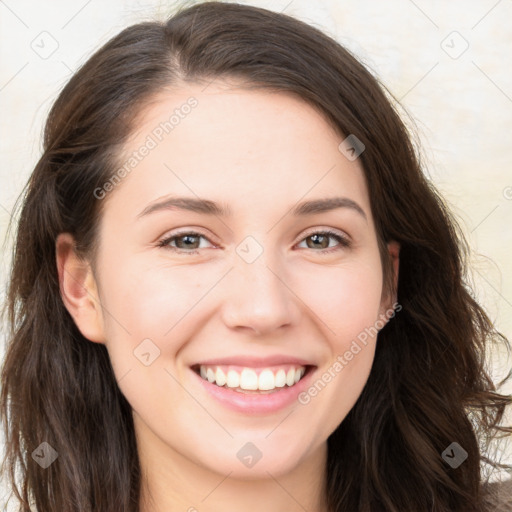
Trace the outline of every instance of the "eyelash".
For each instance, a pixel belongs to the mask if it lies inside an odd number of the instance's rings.
[[[325,235],[334,238],[339,242],[339,246],[334,247],[317,251],[321,254],[327,254],[351,247],[351,242],[348,237],[339,234],[339,233],[329,230],[324,230],[322,231],[315,231],[307,234],[299,243],[303,242],[306,239],[314,235]],[[196,249],[189,251],[170,246],[169,243],[175,239],[190,235],[203,238],[209,241],[207,237],[200,233],[192,231],[184,231],[165,238],[158,243],[158,247],[168,249],[179,254],[185,254],[192,255],[198,253],[198,249]]]

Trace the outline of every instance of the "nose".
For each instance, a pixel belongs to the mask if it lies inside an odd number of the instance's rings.
[[[297,324],[300,317],[299,300],[289,286],[286,273],[277,259],[271,257],[269,251],[264,251],[256,260],[250,263],[236,255],[234,267],[228,275],[225,284],[225,300],[223,306],[223,318],[225,325],[232,329],[239,330],[247,330],[260,336],[272,333],[280,328],[287,327]]]

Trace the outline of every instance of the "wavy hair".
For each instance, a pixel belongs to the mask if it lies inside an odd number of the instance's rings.
[[[469,249],[459,226],[422,170],[421,157],[391,95],[351,53],[323,32],[292,17],[255,7],[219,2],[208,2],[181,9],[165,22],[145,22],[128,27],[93,54],[64,87],[48,115],[44,133],[44,150],[22,195],[5,316],[9,326],[7,351],[1,374],[1,417],[7,445],[2,467],[22,512],[135,512],[139,510],[141,475],[131,408],[118,387],[105,346],[84,339],[61,300],[55,257],[55,241],[60,232],[72,233],[82,254],[93,258],[101,205],[92,192],[107,181],[120,165],[120,152],[149,101],[165,88],[231,77],[248,87],[292,93],[321,112],[343,138],[353,133],[367,148],[360,156],[376,227],[387,290],[391,288],[390,267],[384,244],[393,239],[401,244],[397,298],[403,309],[380,331],[374,361],[368,381],[354,407],[328,439],[327,496],[329,511],[390,512],[486,512],[491,510],[488,478],[483,478],[482,463],[505,467],[485,455],[493,439],[512,430],[501,424],[510,396],[500,394],[486,370],[485,349],[496,343],[510,344],[496,329],[469,289],[467,259]],[[58,461],[43,470],[30,455],[45,440],[59,453]],[[441,453],[455,441],[469,454],[466,461],[454,469],[444,461]]]

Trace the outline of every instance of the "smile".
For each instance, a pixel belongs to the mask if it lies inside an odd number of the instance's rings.
[[[255,368],[232,366],[217,366],[199,365],[199,374],[205,380],[218,386],[230,388],[241,392],[252,391],[270,391],[287,386],[290,387],[299,382],[306,372],[306,366],[288,365],[284,365],[273,368]]]
[[[195,364],[190,367],[198,385],[198,393],[204,394],[205,400],[212,400],[223,408],[243,414],[259,415],[272,414],[298,403],[297,398],[300,393],[307,388],[317,367],[303,360],[290,361],[291,358],[280,357],[263,359],[244,357],[211,361]]]

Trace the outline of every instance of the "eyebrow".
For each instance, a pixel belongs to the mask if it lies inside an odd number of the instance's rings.
[[[205,199],[188,197],[170,197],[161,201],[148,205],[136,218],[143,217],[157,211],[177,209],[191,211],[197,213],[222,217],[233,217],[233,212],[229,206],[217,203],[213,201]],[[322,213],[341,208],[347,208],[357,212],[367,221],[366,214],[359,204],[351,199],[344,197],[333,197],[313,200],[303,202],[295,206],[291,211],[292,215],[297,217]]]

